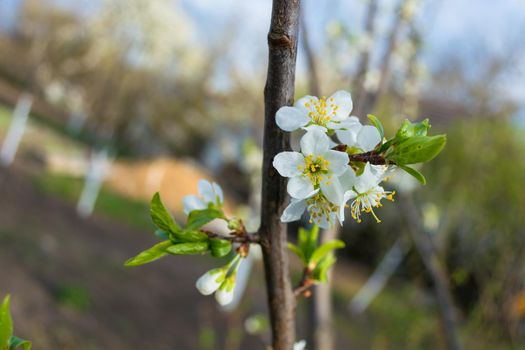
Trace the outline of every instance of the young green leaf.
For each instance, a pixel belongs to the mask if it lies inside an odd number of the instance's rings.
[[[174,239],[178,242],[175,243],[199,242],[208,241],[208,235],[202,231],[185,229],[181,231],[181,232],[173,234]]]
[[[367,116],[371,123],[375,126],[379,133],[382,141],[384,137],[384,128],[382,124],[379,119],[375,116],[371,114],[368,114]]]
[[[136,256],[130,259],[125,262],[125,266],[137,266],[145,264],[156,260],[166,255],[167,255],[166,249],[174,244],[168,240],[159,243],[152,247],[140,253]]]
[[[398,165],[403,165],[421,163],[429,161],[438,155],[444,147],[446,143],[446,135],[438,135],[434,136],[417,136],[411,137],[401,143],[394,148],[392,152],[389,152],[386,156],[387,159],[394,162]]]
[[[212,256],[217,257],[223,257],[230,253],[230,252],[232,248],[232,243],[228,241],[221,239],[210,239],[210,247]]]
[[[156,192],[151,201],[150,208],[150,212],[152,220],[157,227],[163,231],[175,233],[180,231],[180,227],[174,220],[171,215],[162,203],[159,192]]]
[[[222,211],[215,208],[208,208],[201,210],[194,210],[190,212],[186,226],[186,230],[196,230],[215,219],[225,219],[224,213]]]
[[[298,245],[304,256],[305,262],[309,261],[311,255],[316,248],[318,244],[319,227],[317,225],[313,225],[309,230],[303,228],[299,228],[298,241]]]
[[[2,304],[0,308],[0,349],[4,349],[8,344],[8,339],[12,336],[13,332],[13,325],[12,320],[9,309],[10,300],[10,296],[8,294],[3,300]]]
[[[9,350],[15,350],[19,348],[21,346],[23,350],[31,350],[32,344],[30,341],[19,338],[15,336],[11,336],[9,340],[8,347]]]
[[[166,250],[168,253],[176,255],[186,255],[203,254],[208,251],[210,246],[208,242],[195,242],[193,243],[182,243],[170,246]]]
[[[429,129],[430,128],[429,119],[426,119],[420,122],[415,123],[411,123],[409,120],[405,119],[396,134],[396,138],[400,141],[407,138],[415,136],[426,136]]]
[[[321,259],[317,265],[312,273],[312,278],[316,281],[325,283],[328,279],[328,270],[335,264],[336,260],[336,258],[332,251],[330,252]]]
[[[408,166],[402,165],[398,165],[399,167],[400,168],[415,178],[423,185],[427,184],[426,183],[426,180],[422,173],[421,173],[417,170]]]
[[[288,242],[288,249],[289,249],[298,256],[301,261],[305,264],[307,264],[307,262],[304,255],[302,250],[297,246],[292,243]]]
[[[315,250],[312,254],[309,260],[309,264],[317,265],[327,254],[336,249],[342,248],[346,245],[340,240],[332,240],[321,245],[317,248]]]

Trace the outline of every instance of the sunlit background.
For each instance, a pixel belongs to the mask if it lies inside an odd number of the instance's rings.
[[[255,249],[243,273],[247,283],[234,306],[224,309],[194,289],[195,279],[218,263],[208,257],[168,257],[140,268],[123,268],[123,261],[156,242],[148,209],[149,198],[158,190],[178,221],[183,221],[182,196],[196,192],[200,177],[216,181],[225,189],[229,211],[245,218],[253,231],[257,228],[263,113],[263,95],[267,58],[266,38],[271,10],[271,0],[0,0],[0,297],[10,292],[16,335],[33,340],[35,349],[263,349],[270,341],[261,261]],[[352,92],[355,113],[365,124],[367,112],[377,114],[391,136],[403,119],[418,120],[430,118],[433,133],[448,133],[448,143],[444,153],[421,169],[429,183],[423,187],[406,176],[395,176],[387,185],[398,192],[398,199],[380,209],[381,225],[368,217],[360,224],[348,220],[340,235],[348,246],[340,252],[332,280],[333,315],[330,329],[338,349],[447,349],[433,278],[412,241],[414,230],[431,237],[458,316],[458,333],[464,349],[525,349],[525,76],[525,3],[520,0],[303,0],[295,96],[328,95],[341,88]],[[298,338],[308,340],[307,349],[327,350],[315,344],[311,301],[300,300],[298,307]],[[294,282],[300,277],[300,263],[292,256]],[[363,287],[372,275],[381,288]],[[415,204],[416,211],[406,211],[406,203]],[[295,235],[296,225],[290,228],[290,239]]]

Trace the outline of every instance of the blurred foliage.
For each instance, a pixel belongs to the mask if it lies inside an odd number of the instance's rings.
[[[88,290],[83,286],[76,284],[65,284],[60,286],[56,292],[55,296],[58,302],[62,304],[72,308],[80,311],[84,311],[88,310],[91,303],[91,297]]]
[[[459,299],[467,310],[475,315],[481,326],[493,326],[502,335],[517,337],[516,324],[525,314],[511,316],[511,309],[515,295],[525,288],[525,191],[523,187],[525,176],[525,144],[523,136],[524,131],[505,118],[470,121],[460,121],[450,126],[447,131],[449,142],[442,155],[424,169],[432,186],[425,187],[422,194],[426,201],[435,202],[440,209],[441,220],[445,227],[446,245],[443,250],[446,255]]]
[[[99,194],[95,208],[95,212],[102,215],[110,217],[133,227],[150,231],[154,228],[149,215],[148,208],[148,204],[126,198],[104,187],[103,187]],[[82,179],[70,176],[45,173],[39,175],[34,177],[35,184],[44,192],[61,197],[74,203],[78,200],[84,183]]]

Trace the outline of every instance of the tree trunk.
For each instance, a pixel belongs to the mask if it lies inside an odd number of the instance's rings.
[[[276,154],[289,148],[289,134],[285,133],[278,128],[275,121],[275,114],[280,107],[293,104],[300,0],[273,0],[271,23],[268,36],[269,56],[267,79],[264,92],[265,102],[265,114],[263,152],[261,219],[261,225],[259,230],[263,255],[271,325],[273,350],[291,350],[295,340],[295,301],[290,280],[286,233],[285,227],[280,221],[280,215],[284,208],[286,196],[285,179],[278,174],[272,165],[273,159]]]

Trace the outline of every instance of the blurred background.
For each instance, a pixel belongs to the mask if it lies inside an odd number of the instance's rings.
[[[263,95],[267,58],[266,38],[271,10],[271,0],[0,0],[0,296],[11,292],[15,334],[33,341],[36,349],[261,349],[270,342],[261,264],[255,251],[245,269],[248,284],[235,306],[222,310],[211,297],[202,297],[194,287],[196,278],[219,263],[207,257],[168,257],[140,268],[123,268],[123,261],[156,242],[147,203],[157,190],[178,220],[185,220],[180,206],[183,195],[195,193],[200,177],[216,181],[225,189],[229,211],[249,220],[253,230],[257,224],[263,114]],[[381,225],[368,217],[360,224],[348,221],[340,234],[346,243],[332,277],[330,320],[328,330],[319,326],[319,308],[302,299],[298,306],[298,338],[308,340],[308,349],[366,349],[447,349],[446,325],[441,316],[451,306],[436,296],[436,284],[449,291],[458,320],[456,330],[464,349],[525,349],[525,126],[525,4],[520,0],[303,0],[295,96],[327,95],[344,88],[353,94],[355,114],[365,123],[367,113],[376,113],[391,136],[404,118],[415,120],[430,118],[433,134],[448,133],[448,144],[442,155],[421,169],[429,184],[421,186],[405,176],[396,176],[386,185],[398,191],[398,199],[380,209]],[[292,256],[294,282],[300,278],[300,263]],[[329,340],[319,346],[313,334],[323,333]],[[437,271],[427,264],[429,256],[440,262]]]

